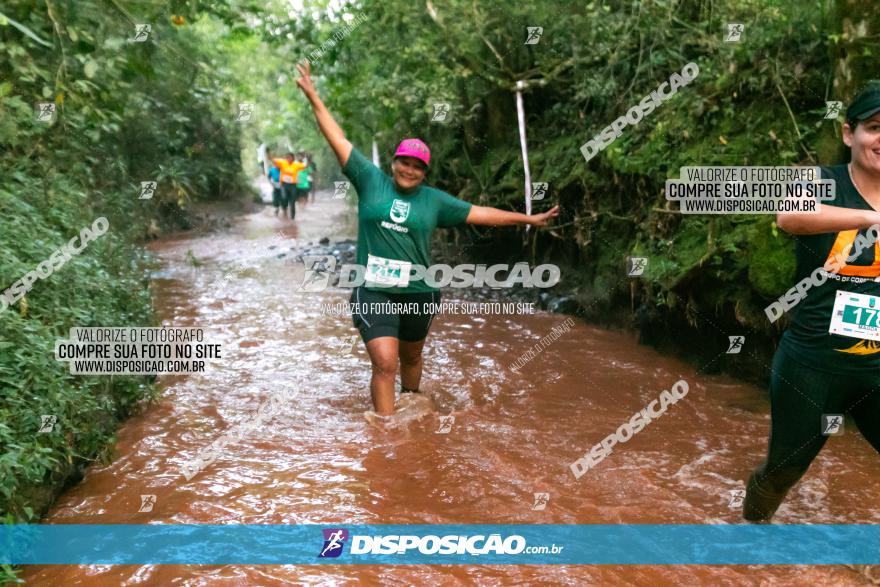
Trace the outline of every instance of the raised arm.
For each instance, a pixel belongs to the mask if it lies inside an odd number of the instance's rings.
[[[320,98],[310,78],[310,62],[303,64],[295,64],[300,76],[296,81],[310,102],[319,127],[336,156],[341,166],[345,167],[353,147],[351,142],[347,140],[342,129],[334,119]]]
[[[479,206],[474,205],[471,209],[467,217],[466,222],[470,224],[494,226],[506,226],[530,224],[536,226],[546,226],[551,218],[558,216],[559,211],[559,207],[555,206],[550,210],[540,214],[528,215],[520,213],[501,210],[496,208]]]
[[[268,163],[274,164],[277,158],[272,154],[270,149],[267,146],[266,153],[266,158]]]
[[[777,213],[777,225],[783,230],[794,235],[806,235],[826,233],[868,228],[875,224],[880,223],[880,212],[872,210],[851,209],[821,204],[819,212],[814,214],[796,213]]]

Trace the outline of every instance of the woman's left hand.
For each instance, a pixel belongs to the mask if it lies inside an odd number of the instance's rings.
[[[558,216],[559,212],[559,207],[558,205],[543,213],[537,214],[531,216],[532,221],[531,224],[535,226],[547,226],[550,219]]]

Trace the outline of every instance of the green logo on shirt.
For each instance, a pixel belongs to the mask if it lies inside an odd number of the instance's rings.
[[[399,199],[395,199],[392,204],[390,211],[390,218],[397,223],[402,223],[407,219],[410,209],[410,203]]]

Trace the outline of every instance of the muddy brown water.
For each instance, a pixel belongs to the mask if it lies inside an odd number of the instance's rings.
[[[238,218],[232,230],[204,236],[166,238],[151,247],[162,263],[152,284],[153,301],[164,325],[200,327],[224,348],[223,359],[205,374],[159,378],[163,397],[121,428],[112,464],[91,466],[82,482],[60,497],[45,523],[363,524],[380,523],[740,523],[739,510],[730,508],[730,496],[765,453],[770,408],[763,390],[728,378],[697,373],[694,367],[636,343],[634,336],[597,329],[579,322],[515,375],[506,367],[566,317],[544,313],[508,315],[438,315],[427,343],[423,389],[434,398],[437,412],[383,434],[367,424],[369,363],[359,340],[353,352],[341,351],[339,341],[356,333],[348,316],[322,313],[322,304],[346,302],[346,292],[296,293],[304,270],[290,261],[295,247],[328,235],[332,240],[353,236],[342,205],[323,194],[290,224],[274,217],[269,209]],[[27,566],[23,577],[29,585],[511,585],[859,585],[868,581],[855,570],[840,566],[239,566],[92,566]],[[854,430],[832,439],[778,513],[778,523],[880,523],[880,470],[877,456]],[[680,378],[689,382],[689,395],[580,479],[573,478],[569,464]],[[261,427],[227,446],[222,456],[187,482],[179,467],[224,433],[252,419],[262,403],[277,393],[285,398],[281,411]],[[545,511],[532,511],[536,491],[551,495]],[[435,434],[444,414],[456,416],[449,434]],[[157,496],[152,512],[138,513],[144,493]]]

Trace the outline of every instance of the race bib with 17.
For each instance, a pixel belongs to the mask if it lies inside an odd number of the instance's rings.
[[[833,334],[861,339],[880,340],[880,297],[838,290],[833,308],[829,332]]]
[[[368,285],[372,283],[388,287],[405,287],[409,284],[410,271],[412,264],[408,262],[368,255],[368,260],[365,279]]]

